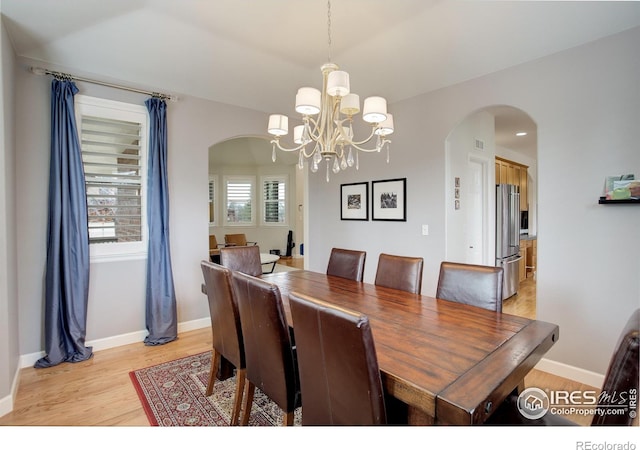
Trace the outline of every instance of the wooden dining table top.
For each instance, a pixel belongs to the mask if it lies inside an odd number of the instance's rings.
[[[383,382],[386,392],[409,405],[409,422],[414,423],[425,423],[469,425],[483,423],[506,397],[523,382],[525,376],[559,338],[559,330],[557,325],[421,295],[354,281],[305,270],[299,270],[262,275],[263,279],[278,286],[281,293],[288,322],[296,331],[290,313],[288,293],[297,292],[367,315],[370,321]]]

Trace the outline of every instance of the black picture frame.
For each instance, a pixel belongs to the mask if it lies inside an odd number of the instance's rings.
[[[377,180],[372,182],[372,220],[377,221],[407,221],[406,182],[406,178],[396,178],[398,179]]]
[[[340,184],[340,202],[341,220],[350,220],[369,221],[369,186],[367,182],[360,182],[356,183]]]

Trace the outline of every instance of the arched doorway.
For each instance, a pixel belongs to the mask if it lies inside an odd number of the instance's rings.
[[[209,234],[216,236],[217,243],[224,243],[224,234],[245,233],[248,240],[258,242],[262,252],[279,251],[283,257],[287,253],[288,235],[291,230],[295,245],[291,250],[292,256],[300,257],[300,246],[304,241],[305,226],[304,203],[306,184],[306,177],[296,168],[297,158],[294,154],[279,154],[275,163],[271,158],[271,145],[269,139],[261,136],[239,136],[214,144],[209,149],[209,185]],[[236,194],[242,198],[234,200],[234,207],[230,209],[231,196],[227,190],[231,186],[242,190]],[[264,193],[269,185],[269,199]]]
[[[495,185],[506,181],[499,179],[500,173],[496,173],[496,162],[503,161],[517,167],[518,173],[521,167],[527,188],[521,206],[521,216],[528,218],[529,228],[528,235],[521,235],[526,239],[537,234],[537,125],[526,112],[514,107],[505,105],[495,105],[483,108],[468,115],[451,131],[446,141],[446,211],[445,216],[447,233],[446,240],[446,256],[448,260],[475,264],[496,265],[496,237],[496,208]],[[528,264],[524,246],[532,243],[523,241],[523,258],[519,268],[522,274],[519,278],[522,288],[514,298],[505,301],[505,305],[524,301],[526,305],[517,305],[517,314],[535,317],[535,268],[533,263]],[[509,184],[521,184],[510,179]],[[529,258],[535,255],[530,249]]]

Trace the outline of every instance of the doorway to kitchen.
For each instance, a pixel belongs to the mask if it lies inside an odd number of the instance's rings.
[[[527,248],[523,242],[522,256],[528,251],[528,262],[534,255],[532,241],[536,243],[537,221],[537,125],[527,113],[515,107],[504,105],[496,105],[483,108],[468,115],[451,131],[446,141],[446,234],[446,260],[476,264],[495,265],[496,225],[496,208],[495,187],[499,179],[496,173],[496,158],[512,161],[521,167],[526,167],[523,175],[528,187],[522,192],[525,197],[520,209],[527,212],[529,220],[529,233],[521,237],[526,240]],[[533,272],[524,268],[517,294],[504,301],[504,312],[532,318],[536,318],[536,280]]]

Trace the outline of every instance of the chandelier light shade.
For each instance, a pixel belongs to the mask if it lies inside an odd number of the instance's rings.
[[[284,147],[279,138],[288,134],[288,116],[274,113],[269,117],[268,131],[273,137],[272,161],[276,162],[276,148],[289,152],[299,152],[298,167],[303,170],[305,160],[309,160],[310,171],[316,172],[323,160],[326,164],[326,181],[329,182],[329,169],[336,173],[351,167],[359,168],[358,152],[380,152],[386,145],[387,157],[389,163],[389,137],[394,131],[393,116],[387,112],[387,103],[385,98],[377,96],[368,97],[364,101],[362,111],[362,120],[371,126],[370,134],[359,140],[354,139],[353,118],[361,112],[359,95],[351,93],[349,74],[330,61],[330,56],[329,61],[321,67],[323,82],[321,91],[311,87],[303,87],[299,89],[295,98],[295,111],[301,115],[302,125],[295,126],[293,130],[294,147]],[[331,5],[328,1],[328,24],[329,48],[331,44]],[[371,148],[362,147],[375,138],[375,146]]]

